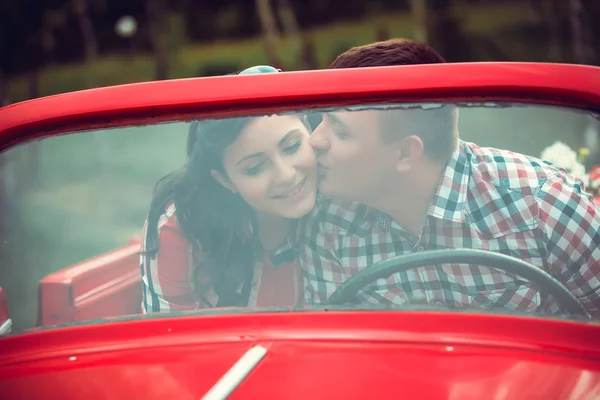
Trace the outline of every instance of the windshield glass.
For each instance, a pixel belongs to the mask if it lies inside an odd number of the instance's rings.
[[[427,309],[515,314],[578,319],[583,309],[597,320],[600,316],[599,177],[593,167],[600,163],[600,125],[597,115],[570,108],[519,103],[419,103],[335,108],[246,117],[188,121],[80,132],[27,143],[1,153],[3,219],[0,285],[6,292],[14,333],[30,328],[129,315],[184,315],[190,312],[242,312],[249,310],[323,309],[329,303],[340,309],[371,311],[383,308],[397,310]],[[454,249],[474,249],[480,253],[450,252]]]

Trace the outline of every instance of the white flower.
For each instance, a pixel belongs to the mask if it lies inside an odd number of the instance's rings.
[[[571,171],[570,171],[572,175],[576,178],[581,180],[584,184],[585,188],[589,186],[589,177],[585,170],[585,167],[581,164],[577,162],[573,167]]]
[[[584,166],[580,163],[578,161],[577,153],[564,143],[559,140],[552,145],[543,150],[541,154],[541,158],[552,163],[557,167],[565,169],[574,177],[582,181],[586,187],[589,185],[589,177],[586,172]]]
[[[541,158],[552,163],[557,167],[566,169],[568,171],[572,171],[576,164],[578,164],[577,157],[577,153],[564,143],[559,140],[552,145],[546,148],[541,154]]]

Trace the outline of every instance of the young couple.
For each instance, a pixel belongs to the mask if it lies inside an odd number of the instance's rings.
[[[499,252],[517,257],[543,269],[567,286],[593,316],[600,317],[600,215],[591,198],[570,174],[526,156],[495,149],[482,148],[458,139],[458,112],[451,104],[434,110],[372,110],[327,112],[313,133],[304,115],[289,115],[209,120],[190,125],[187,165],[158,182],[145,226],[141,269],[143,280],[143,311],[147,313],[233,306],[297,306],[323,303],[347,279],[359,271],[385,259],[410,252],[450,248],[474,248]],[[406,304],[413,299],[450,307],[499,307],[525,311],[562,312],[554,300],[540,293],[540,288],[518,277],[483,267],[444,265],[393,275],[360,291],[361,301]],[[432,48],[413,40],[396,39],[354,48],[337,57],[329,68],[347,68],[436,63],[446,62]],[[267,67],[254,67],[241,73],[278,72]],[[330,200],[318,201],[317,192]]]

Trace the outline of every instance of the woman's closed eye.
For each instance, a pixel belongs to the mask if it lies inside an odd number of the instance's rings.
[[[264,163],[260,163],[246,168],[245,167],[244,172],[248,175],[257,175],[262,171]]]
[[[258,163],[249,166],[244,168],[243,170],[246,175],[254,176],[259,174],[266,168],[269,163],[270,165],[270,160],[266,159]],[[291,155],[297,153],[303,144],[303,141],[299,139],[287,145],[281,150],[284,155]]]
[[[302,145],[302,141],[301,140],[297,140],[297,141],[287,146],[283,149],[283,153],[286,154],[293,154],[297,152],[299,150]]]

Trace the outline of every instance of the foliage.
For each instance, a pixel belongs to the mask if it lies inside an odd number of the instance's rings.
[[[90,68],[78,64],[48,65],[40,74],[40,95],[49,95],[82,89],[89,75],[93,75],[98,86],[102,86],[150,80],[154,79],[154,61],[148,52],[139,52],[127,57],[117,54],[102,57]],[[535,19],[525,4],[520,2],[507,5],[488,4],[464,9],[458,8],[458,12],[463,13],[463,27],[468,38],[483,37],[491,39],[509,55],[511,60],[545,60],[548,50],[536,38],[516,40],[513,36],[506,40],[503,33],[532,23]],[[368,43],[376,39],[378,29],[386,27],[390,35],[396,37],[413,37],[414,26],[409,13],[389,13],[372,15],[368,19],[331,23],[326,26],[306,30],[304,34],[313,42],[319,67],[325,68],[340,51],[352,46]],[[267,59],[261,39],[256,36],[242,41],[222,39],[204,44],[193,43],[171,50],[170,78],[188,78],[216,70],[214,64],[226,66],[230,63],[242,68],[252,65],[266,63]],[[284,36],[278,43],[279,54],[285,70],[295,69],[302,50],[298,43]],[[9,94],[13,102],[27,99],[27,76],[20,74],[9,79]],[[494,59],[483,49],[475,48],[472,59],[489,60]]]
[[[229,61],[223,60],[219,61],[209,62],[200,66],[197,73],[197,76],[214,76],[225,75],[237,72],[245,68],[245,67],[239,64],[235,61]]]

